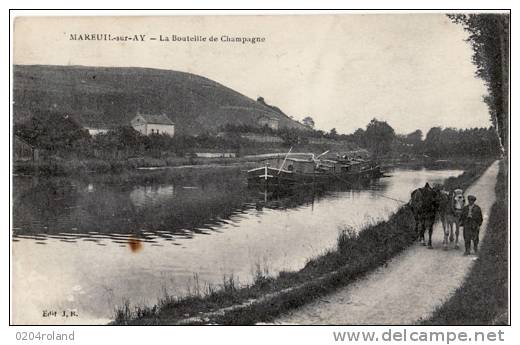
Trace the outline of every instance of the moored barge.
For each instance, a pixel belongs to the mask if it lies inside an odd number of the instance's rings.
[[[260,162],[259,166],[248,171],[248,184],[258,185],[283,186],[298,184],[321,183],[326,183],[332,181],[355,182],[364,179],[371,179],[383,176],[382,170],[376,162],[359,158],[353,159],[344,158],[332,159],[322,159],[313,157],[305,158],[286,157],[285,158],[279,157],[269,158]]]

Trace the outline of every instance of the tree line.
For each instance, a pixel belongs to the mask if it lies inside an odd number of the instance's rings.
[[[353,134],[340,136],[345,140],[349,140],[361,147],[366,148],[376,156],[381,157],[392,155],[424,155],[433,157],[470,156],[497,156],[501,152],[499,139],[496,131],[494,127],[461,129],[434,127],[429,130],[425,137],[422,131],[418,129],[408,134],[396,134],[395,130],[385,121],[380,121],[374,118],[370,122],[365,129],[359,128]]]
[[[241,134],[250,132],[277,136],[283,139],[283,143],[278,144],[286,147],[304,145],[308,144],[309,138],[318,137],[351,143],[361,148],[366,148],[376,157],[383,157],[399,155],[425,155],[435,157],[445,157],[461,155],[472,156],[491,156],[500,154],[500,142],[495,127],[462,129],[432,127],[424,137],[420,129],[405,135],[399,134],[385,121],[373,119],[368,123],[365,129],[360,128],[351,134],[340,134],[334,129],[327,133],[315,130],[305,130],[290,128],[273,129],[268,127],[258,127],[243,125],[228,125],[222,128],[224,135],[205,133],[195,136],[177,134],[172,137],[165,134],[154,134],[146,136],[128,126],[115,127],[107,132],[91,136],[88,131],[80,126],[72,118],[48,111],[44,111],[37,114],[24,124],[15,124],[14,133],[35,146],[52,154],[66,156],[73,153],[82,156],[109,156],[115,152],[124,152],[124,156],[133,156],[142,155],[159,156],[165,152],[173,153],[179,157],[201,149],[214,149],[239,151],[242,147],[253,148],[258,144],[243,138]]]
[[[510,45],[510,14],[476,13],[474,14],[449,14],[448,17],[454,22],[463,26],[468,33],[468,41],[471,45],[473,49],[473,63],[476,67],[475,75],[484,81],[486,85],[488,93],[483,100],[488,105],[491,120],[499,135],[503,150],[507,153],[508,149],[509,101],[509,70],[510,53],[509,49]]]

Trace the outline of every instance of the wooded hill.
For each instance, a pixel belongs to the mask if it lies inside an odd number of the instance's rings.
[[[14,70],[14,123],[21,123],[40,110],[51,110],[56,113],[70,116],[82,126],[95,127],[112,127],[128,125],[137,112],[155,114],[165,113],[175,124],[177,133],[182,134],[195,135],[205,132],[214,133],[227,124],[250,125],[258,125],[258,119],[263,115],[278,119],[280,128],[289,128],[308,129],[305,126],[291,119],[280,110],[261,101],[256,101],[205,77],[183,72],[145,68],[118,68],[73,66],[15,65]]]

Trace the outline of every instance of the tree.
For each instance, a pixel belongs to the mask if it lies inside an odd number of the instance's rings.
[[[112,131],[112,132],[117,140],[116,144],[118,148],[122,149],[127,148],[135,148],[142,144],[145,137],[140,132],[136,131],[133,127],[129,126],[121,126]]]
[[[330,131],[329,135],[331,139],[336,139],[338,135],[337,130],[334,128],[333,127]]]
[[[359,128],[350,136],[352,136],[352,140],[358,145],[364,147],[366,147],[365,132],[365,130],[361,128]]]
[[[479,128],[461,129],[433,127],[428,132],[424,144],[424,149],[427,154],[436,157],[471,156],[497,156],[500,152],[500,143],[494,127],[486,128]]]
[[[86,143],[90,140],[90,136],[88,132],[75,122],[70,116],[52,111],[39,111],[34,113],[32,117],[26,122],[22,124],[15,125],[14,129],[14,133],[24,139],[32,143],[39,148],[47,150],[54,153],[62,153],[76,151],[80,151],[86,147]]]
[[[440,146],[442,142],[441,135],[442,137],[442,128],[440,127],[432,127],[428,132],[427,134],[424,142],[425,152],[429,154],[438,154]]]
[[[423,134],[421,130],[419,129],[417,129],[417,130],[413,132],[406,135],[405,138],[406,142],[413,145],[417,145],[421,143],[422,141]]]
[[[315,123],[312,117],[308,116],[302,119],[302,123],[306,126],[311,127],[309,128],[314,128],[315,124]]]
[[[287,146],[291,146],[299,143],[300,140],[299,131],[293,129],[287,128],[283,128],[278,131],[278,135],[283,139],[285,145]]]
[[[387,153],[391,150],[391,145],[395,138],[395,131],[387,122],[383,121],[378,121],[375,117],[367,126],[365,133],[365,142],[367,147],[377,156],[383,155]]]
[[[95,149],[99,150],[104,153],[111,153],[116,154],[123,153],[128,154],[140,152],[141,147],[148,146],[150,145],[150,139],[134,129],[132,126],[120,126],[111,130],[106,133],[102,133],[95,135],[93,140]]]
[[[468,40],[471,44],[474,52],[473,57],[473,63],[477,66],[476,75],[485,81],[488,90],[488,94],[484,99],[489,108],[492,122],[497,131],[501,141],[503,149],[507,149],[509,98],[509,46],[510,16],[503,14],[464,14],[448,15],[455,23],[462,24],[464,28],[469,34]]]

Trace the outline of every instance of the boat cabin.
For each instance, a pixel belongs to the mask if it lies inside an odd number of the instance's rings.
[[[316,163],[313,161],[308,159],[294,158],[287,158],[284,163],[284,157],[279,157],[275,158],[270,158],[263,161],[264,165],[268,164],[270,168],[275,169],[280,169],[286,171],[292,171],[300,173],[312,173],[315,171]]]

